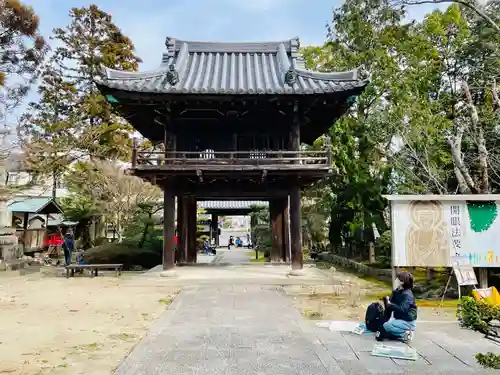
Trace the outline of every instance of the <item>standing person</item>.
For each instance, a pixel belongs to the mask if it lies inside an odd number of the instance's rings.
[[[397,276],[395,282],[395,288],[390,297],[384,297],[385,314],[384,318],[385,322],[376,333],[376,341],[383,341],[384,339],[395,340],[401,340],[405,342],[410,342],[416,329],[417,312],[417,308],[414,296],[412,291],[413,287],[413,276],[407,272],[400,272]],[[393,319],[390,318],[393,314]]]
[[[65,235],[64,238],[63,247],[65,259],[65,264],[66,266],[70,265],[71,261],[71,256],[72,252],[75,248],[75,243],[72,230],[70,228]]]
[[[229,237],[228,248],[230,251],[232,245],[233,247],[234,245],[234,240],[233,236],[231,236]]]

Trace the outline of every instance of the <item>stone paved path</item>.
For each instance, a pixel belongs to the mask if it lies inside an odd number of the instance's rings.
[[[185,288],[176,299],[167,312],[157,321],[152,329],[118,368],[115,375],[194,374],[266,374],[273,375],[290,374],[313,375],[382,374],[451,374],[455,375],[496,373],[483,370],[476,364],[472,355],[479,351],[500,349],[471,332],[458,330],[449,323],[446,327],[429,324],[421,324],[414,343],[421,355],[418,361],[413,362],[374,357],[370,355],[374,342],[373,337],[362,337],[346,333],[332,332],[324,328],[317,328],[313,322],[304,320],[292,306],[290,300],[275,286],[248,286],[228,284]]]
[[[419,323],[416,337],[412,344],[420,354],[416,362],[373,357],[371,353],[375,340],[370,336],[357,336],[349,333],[331,332],[327,329],[317,327],[314,321],[306,321],[292,305],[291,299],[282,292],[279,285],[310,282],[331,284],[331,280],[313,268],[308,269],[307,277],[287,278],[287,267],[276,267],[248,263],[248,249],[234,249],[229,251],[219,251],[212,264],[207,267],[183,267],[178,269],[177,279],[167,280],[158,276],[156,271],[143,275],[148,279],[154,278],[160,287],[166,283],[182,285],[182,291],[169,308],[155,323],[152,329],[118,368],[114,375],[153,375],[157,374],[194,375],[210,374],[233,375],[286,375],[291,374],[310,375],[345,375],[386,374],[444,375],[495,374],[499,372],[481,369],[473,357],[474,353],[492,351],[500,354],[500,347],[484,339],[476,333],[460,329],[454,324]],[[140,287],[140,278],[133,281]]]
[[[230,251],[226,248],[218,248],[215,262],[219,264],[232,264],[234,265],[248,263],[250,262],[250,257],[248,254],[252,252],[252,249],[242,248],[232,248]]]

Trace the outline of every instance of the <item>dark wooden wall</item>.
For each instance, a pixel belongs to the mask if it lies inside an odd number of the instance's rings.
[[[175,131],[177,139],[176,145],[178,151],[199,151],[203,150],[226,151],[238,151],[271,150],[276,151],[289,149],[290,127],[282,123],[275,124],[265,121],[261,122],[243,123],[212,123],[203,121],[198,124],[183,124],[184,126],[179,126]]]

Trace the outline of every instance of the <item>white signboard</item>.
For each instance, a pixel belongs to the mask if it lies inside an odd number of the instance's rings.
[[[477,201],[473,202],[457,201],[392,201],[392,213],[394,260],[394,266],[452,267],[458,259],[460,265],[467,265],[477,267],[500,267],[500,209],[498,201]]]
[[[460,266],[456,265],[453,267],[453,271],[457,280],[458,285],[460,286],[477,285],[478,283],[473,267],[469,265],[465,266]]]

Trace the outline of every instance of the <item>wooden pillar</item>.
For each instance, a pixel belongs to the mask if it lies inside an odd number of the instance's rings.
[[[300,122],[297,114],[295,114],[293,120],[290,132],[290,149],[294,151],[300,151]],[[298,155],[295,156],[298,157]]]
[[[186,198],[180,195],[179,195],[177,199],[177,210],[178,214],[177,219],[177,233],[178,239],[177,252],[177,261],[180,265],[186,262],[187,254],[187,236],[188,232],[187,219]]]
[[[166,187],[164,191],[164,237],[163,260],[163,270],[169,270],[174,268],[175,264],[175,251],[174,247],[175,225],[175,195]]]
[[[197,233],[197,210],[196,197],[191,196],[186,199],[187,211],[187,227],[188,225],[187,257],[186,259],[188,264],[192,264],[196,263],[197,259],[197,249],[196,245]]]
[[[290,194],[290,236],[291,262],[292,270],[301,269],[303,268],[302,238],[301,217],[301,198],[300,185],[296,182],[292,187]],[[290,149],[297,152],[297,153],[294,157],[298,158],[300,149],[300,123],[298,113],[298,103],[295,103],[294,108],[294,114],[290,134]],[[298,159],[294,163],[300,163]]]
[[[27,241],[27,232],[29,220],[29,213],[27,212],[25,212],[23,216],[23,254],[28,250]],[[48,219],[46,222],[46,225],[48,225]]]
[[[211,229],[213,236],[213,237],[215,240],[215,244],[218,248],[219,244],[218,225],[218,215],[216,214],[212,214],[211,223]]]
[[[301,198],[300,187],[296,185],[292,187],[290,197],[290,221],[291,243],[291,257],[292,269],[294,270],[303,268],[303,255],[302,251],[301,230],[301,204],[300,200]]]
[[[283,219],[282,229],[283,231],[283,246],[282,259],[285,263],[290,261],[290,228],[289,205],[289,197],[287,196],[284,201],[282,220]]]
[[[272,247],[270,253],[270,258],[271,262],[280,262],[281,252],[281,246],[282,242],[281,235],[282,235],[280,221],[281,217],[280,212],[281,211],[280,204],[281,203],[279,199],[270,199],[269,203],[271,238]]]
[[[285,198],[279,198],[278,203],[278,207],[276,220],[277,242],[277,261],[281,263],[284,261],[283,256],[285,243],[284,242],[284,220],[285,202]]]

